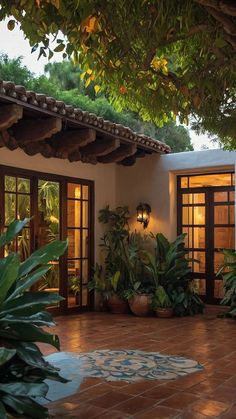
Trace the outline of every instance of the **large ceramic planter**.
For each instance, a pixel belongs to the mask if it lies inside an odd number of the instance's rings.
[[[151,295],[147,294],[137,294],[129,300],[129,306],[133,314],[137,315],[135,316],[141,316],[141,317],[150,315],[151,314],[151,310],[150,307],[152,298]]]
[[[128,302],[123,300],[116,295],[115,294],[110,297],[109,298],[107,302],[108,307],[111,313],[116,314],[126,314],[130,312]]]
[[[162,318],[169,318],[173,316],[173,309],[171,308],[165,308],[159,307],[154,311],[156,312],[156,316]]]

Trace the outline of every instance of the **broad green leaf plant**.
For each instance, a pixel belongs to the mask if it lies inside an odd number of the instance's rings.
[[[218,270],[217,276],[223,276],[223,283],[225,294],[221,302],[222,305],[230,306],[227,315],[236,319],[236,252],[229,250],[222,250],[224,257],[224,263],[222,267]]]
[[[155,245],[154,254],[146,251],[143,252],[146,270],[152,278],[154,286],[157,291],[157,298],[155,290],[153,304],[157,300],[159,295],[164,295],[163,290],[164,290],[172,304],[175,314],[180,316],[198,313],[203,311],[204,306],[199,296],[195,291],[192,285],[191,274],[191,269],[189,265],[189,261],[186,257],[187,253],[184,241],[186,234],[179,235],[173,242],[169,242],[165,236],[161,233],[155,235],[151,234],[152,239],[155,241]]]
[[[54,241],[33,253],[29,258],[21,262],[18,253],[11,253],[6,257],[0,260],[0,418],[5,419],[14,416],[37,418],[48,418],[48,409],[36,401],[38,397],[46,398],[48,387],[44,380],[49,379],[65,383],[68,381],[60,376],[58,370],[45,361],[37,343],[46,343],[60,350],[60,344],[58,336],[45,331],[43,327],[49,327],[55,325],[50,313],[46,311],[46,307],[59,303],[63,298],[56,293],[42,292],[32,292],[31,288],[51,267],[49,262],[59,258],[65,251],[67,247],[67,241]],[[3,247],[9,244],[29,221],[29,218],[22,221],[13,221],[0,237],[0,246]]]

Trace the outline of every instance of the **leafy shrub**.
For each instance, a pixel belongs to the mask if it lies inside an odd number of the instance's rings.
[[[42,327],[49,327],[55,324],[50,314],[45,310],[47,306],[55,305],[63,299],[58,294],[49,292],[32,292],[31,288],[50,268],[50,261],[56,259],[63,254],[67,246],[67,242],[54,241],[33,253],[29,258],[21,263],[18,253],[11,253],[6,257],[0,260],[0,415],[1,419],[6,419],[8,414],[36,418],[48,418],[48,409],[37,402],[36,397],[46,397],[48,389],[45,379],[67,382],[67,380],[60,376],[57,369],[44,360],[42,353],[35,342],[41,342],[49,344],[60,350],[60,345],[58,335],[47,333]],[[6,232],[0,236],[0,247],[7,245],[13,240],[29,220],[25,219],[24,221],[15,221],[10,224]]]
[[[227,315],[231,316],[236,318],[236,251],[224,250],[221,252],[224,254],[225,260],[223,265],[218,272],[217,275],[223,275],[223,282],[225,294],[221,302],[222,305],[226,305],[230,307]],[[223,272],[226,268],[227,272]]]

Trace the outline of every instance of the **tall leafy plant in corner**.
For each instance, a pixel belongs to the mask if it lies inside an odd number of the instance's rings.
[[[37,402],[37,397],[46,397],[48,389],[45,379],[67,382],[67,380],[60,376],[57,369],[44,360],[43,356],[36,343],[41,342],[49,344],[60,350],[59,339],[57,335],[46,332],[42,327],[49,327],[55,324],[50,314],[45,311],[46,307],[57,303],[63,299],[57,293],[37,292],[31,292],[31,287],[51,268],[49,261],[57,259],[63,254],[67,246],[67,241],[54,241],[33,253],[28,259],[21,263],[17,253],[11,253],[6,257],[0,260],[0,415],[1,419],[7,418],[9,413],[12,416],[21,416],[35,418],[48,418],[48,409]],[[13,221],[4,234],[0,236],[0,247],[6,246],[16,237],[29,220],[25,219],[24,221]]]
[[[105,267],[104,271],[106,286],[114,293],[122,296],[124,290],[127,286],[126,281],[127,277],[126,274],[126,261],[124,255],[126,255],[126,248],[129,235],[128,228],[129,211],[127,206],[118,207],[114,210],[112,210],[107,206],[99,211],[99,222],[107,226],[107,230],[101,239],[101,243],[100,245],[104,252],[105,256]]]
[[[204,306],[199,296],[195,292],[192,284],[190,272],[189,261],[186,257],[187,252],[185,248],[184,240],[186,235],[184,234],[179,235],[173,242],[169,242],[163,234],[159,233],[156,235],[151,235],[155,242],[155,249],[154,254],[147,252],[143,252],[144,256],[146,259],[145,265],[147,270],[152,278],[155,288],[163,287],[172,302],[174,313],[179,316],[202,312]]]
[[[222,252],[224,255],[224,263],[218,272],[216,276],[222,275],[223,279],[223,283],[225,294],[220,304],[229,306],[229,310],[227,313],[228,316],[236,318],[236,251],[224,250]]]

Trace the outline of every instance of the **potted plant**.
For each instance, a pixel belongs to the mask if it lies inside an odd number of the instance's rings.
[[[129,302],[129,306],[133,314],[137,316],[146,316],[151,314],[152,287],[144,271],[144,267],[142,259],[142,253],[144,244],[144,240],[138,233],[133,233],[129,235],[129,239],[124,253],[126,271],[128,279],[129,288],[125,292],[125,296]]]
[[[93,290],[101,297],[99,303],[101,311],[104,311],[108,309],[114,314],[124,314],[129,312],[128,304],[124,297],[124,296],[118,286],[121,276],[120,271],[115,272],[114,276],[108,276],[104,273],[101,265],[97,264],[94,271],[94,277],[89,283],[88,288],[89,286],[89,291]]]
[[[224,255],[224,263],[217,273],[217,276],[222,275],[223,279],[224,292],[225,292],[224,296],[220,304],[228,306],[229,308],[228,312],[224,315],[234,318],[236,321],[236,252],[229,250],[221,250]]]
[[[153,297],[152,303],[152,307],[155,311],[157,316],[163,318],[168,318],[172,317],[173,313],[172,303],[168,295],[163,286],[158,286]]]
[[[145,262],[145,266],[151,277],[156,290],[160,286],[162,286],[170,299],[172,301],[174,314],[180,316],[199,313],[203,312],[204,305],[199,296],[195,291],[192,284],[191,271],[189,264],[190,259],[187,258],[187,253],[184,242],[186,234],[179,235],[173,242],[169,242],[163,234],[159,233],[155,236],[151,233],[151,237],[155,240],[155,245],[154,254],[148,252],[144,252]]]
[[[118,314],[119,313],[125,313],[129,312],[128,304],[124,297],[124,292],[127,287],[126,265],[124,255],[125,249],[129,235],[128,228],[128,224],[129,212],[127,207],[118,207],[114,210],[111,209],[107,206],[99,211],[99,221],[106,226],[106,231],[101,240],[100,246],[102,249],[105,256],[104,267],[97,264],[95,270],[95,274],[93,280],[90,284],[90,289],[93,289],[101,295],[103,300],[107,300],[107,304],[111,312]]]

